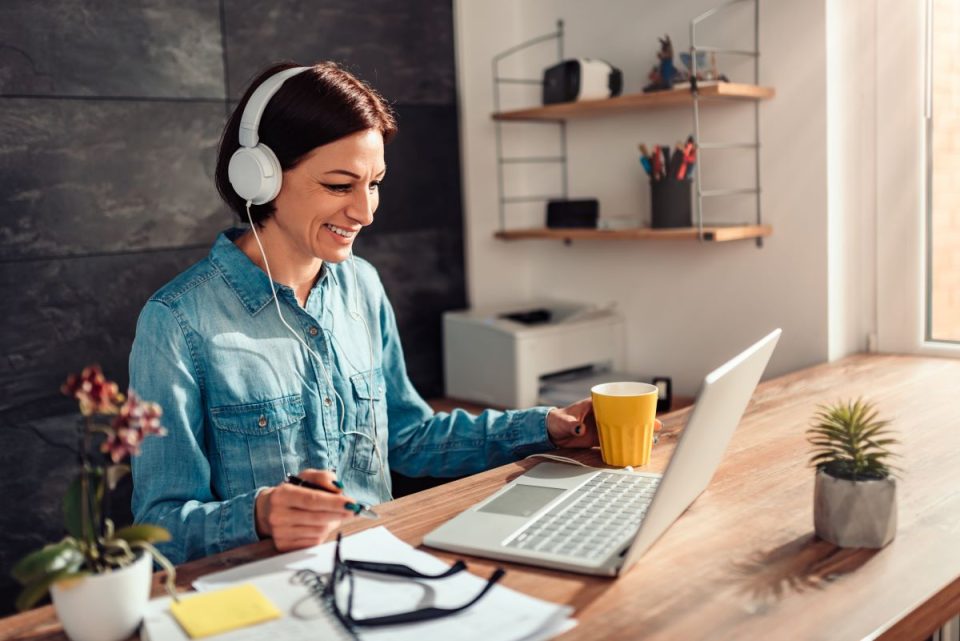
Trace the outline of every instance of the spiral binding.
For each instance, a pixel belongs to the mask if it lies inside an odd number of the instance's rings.
[[[301,569],[295,573],[293,579],[306,587],[317,601],[326,609],[330,616],[329,618],[339,623],[342,634],[339,639],[353,641],[361,641],[353,626],[343,618],[331,601],[325,597],[327,583],[323,576],[309,569]]]

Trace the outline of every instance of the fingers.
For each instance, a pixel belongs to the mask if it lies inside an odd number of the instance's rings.
[[[344,519],[356,517],[355,511],[346,509],[346,505],[356,503],[351,497],[344,495],[336,483],[336,475],[331,471],[307,469],[298,475],[304,480],[330,490],[326,491],[285,483],[260,491],[255,502],[254,515],[258,536],[273,538],[278,549],[295,549],[295,545],[313,545],[338,527]]]
[[[331,494],[316,490],[286,484],[279,487],[274,493],[273,502],[275,506],[302,511],[325,512],[341,513],[346,512],[345,505],[355,501],[351,498],[341,493],[337,494]]]
[[[658,432],[662,430],[663,426],[662,422],[658,419],[655,419],[654,428],[654,432]]]
[[[263,535],[272,537],[277,550],[283,551],[303,548],[321,543],[348,518],[355,518],[356,514],[345,509],[345,505],[352,500],[341,494],[328,494],[322,491],[299,487],[289,484],[282,484],[271,491],[266,497],[264,508],[256,516],[258,524],[265,523],[262,527],[258,525],[258,531]]]
[[[592,401],[589,397],[576,402],[562,409],[557,410],[557,414],[563,419],[563,422],[568,429],[568,435],[575,438],[586,433],[587,427],[584,422],[592,410]]]
[[[325,488],[332,492],[338,493],[342,491],[343,485],[338,481],[335,473],[329,470],[306,469],[300,472],[298,476],[302,479]]]
[[[586,398],[572,404],[565,409],[566,412],[574,416],[578,421],[582,422],[586,416],[592,409],[592,398]]]
[[[294,509],[276,511],[271,521],[271,525],[275,529],[279,527],[284,528],[315,528],[324,527],[331,523],[339,523],[348,516],[353,516],[353,512],[343,511],[313,511]]]
[[[597,427],[595,417],[591,403],[587,409],[581,421],[582,429],[581,433],[591,432],[596,433]]]

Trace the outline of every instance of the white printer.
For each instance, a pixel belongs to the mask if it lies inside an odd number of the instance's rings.
[[[443,318],[445,382],[447,396],[481,403],[500,408],[522,408],[538,405],[540,378],[556,373],[586,367],[622,368],[624,363],[624,319],[615,310],[574,303],[551,301],[537,301],[520,304],[445,313]]]

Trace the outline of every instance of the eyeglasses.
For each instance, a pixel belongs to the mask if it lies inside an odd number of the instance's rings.
[[[342,559],[340,552],[341,537],[338,533],[335,547],[333,571],[325,582],[322,576],[308,569],[298,571],[295,578],[308,585],[317,596],[325,601],[333,612],[347,628],[383,626],[419,622],[440,618],[461,612],[478,602],[505,574],[504,568],[497,568],[490,577],[482,590],[470,601],[460,606],[452,608],[427,607],[408,612],[356,619],[352,613],[355,585],[355,572],[358,571],[412,579],[429,580],[442,579],[458,574],[466,569],[465,561],[459,560],[447,570],[439,574],[426,574],[405,565],[389,563]]]

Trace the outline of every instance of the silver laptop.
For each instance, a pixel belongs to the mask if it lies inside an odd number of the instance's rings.
[[[707,487],[780,337],[781,329],[777,329],[705,377],[694,407],[664,475],[584,467],[560,463],[541,463],[516,479],[501,490],[426,535],[423,543],[439,549],[590,574],[615,575],[627,571]]]

